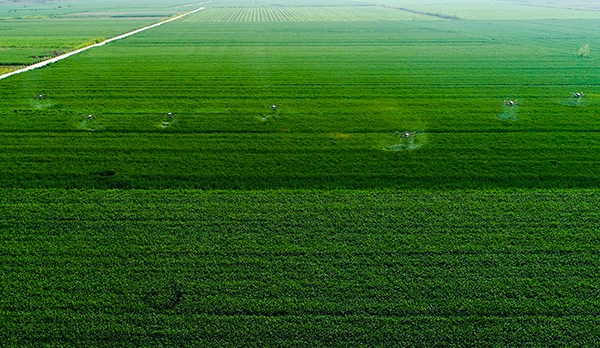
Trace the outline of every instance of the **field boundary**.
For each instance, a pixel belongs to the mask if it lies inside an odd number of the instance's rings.
[[[159,22],[151,25],[122,34],[95,44],[90,45],[64,54],[35,64],[30,65],[24,68],[0,75],[0,80],[19,74],[44,67],[72,56],[83,52],[92,48],[103,46],[108,43],[126,38],[142,32],[182,18],[192,14],[196,13],[205,9],[205,7],[201,7],[196,9]]]

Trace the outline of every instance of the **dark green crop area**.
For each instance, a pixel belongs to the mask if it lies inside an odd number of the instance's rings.
[[[155,345],[226,346],[524,346],[588,346],[600,339],[597,328],[600,323],[598,204],[600,197],[596,191],[414,191],[398,193],[375,191],[293,191],[277,192],[93,190],[4,190],[0,200],[0,242],[3,246],[0,255],[0,339],[6,345],[141,346]]]

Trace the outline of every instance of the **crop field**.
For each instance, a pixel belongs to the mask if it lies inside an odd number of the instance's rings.
[[[417,346],[546,345],[589,346],[597,342],[600,307],[598,249],[600,216],[597,206],[600,195],[596,190],[501,192],[473,191],[413,191],[401,193],[366,191],[311,192],[277,191],[148,191],[114,190],[87,191],[43,190],[4,190],[0,200],[2,235],[0,321],[0,339],[6,345],[38,345],[112,346],[116,345],[271,346]]]
[[[159,19],[165,18],[182,11],[180,7],[175,5],[175,1],[160,1],[161,6],[149,1],[138,0],[124,2],[108,1],[97,2],[62,0],[58,1],[42,2],[32,1],[0,2],[0,73],[50,58],[55,56],[153,23]]]
[[[435,16],[441,15],[449,19],[472,20],[530,20],[553,19],[600,19],[600,9],[596,1],[528,1],[483,1],[473,2],[449,0],[443,1],[435,1],[393,0],[385,3],[389,8],[402,9]],[[366,0],[374,4],[381,4],[376,0]],[[464,5],[456,5],[462,2]]]
[[[299,22],[201,22],[192,17],[82,54],[53,66],[15,77],[1,85],[0,145],[11,150],[1,153],[0,188],[191,188],[214,189],[491,188],[495,187],[546,188],[596,187],[600,173],[597,154],[600,146],[600,99],[598,59],[592,48],[600,46],[596,21],[586,20],[500,22],[472,21]],[[583,58],[576,53],[584,43],[592,47],[590,55]],[[503,101],[516,98],[520,105],[508,108]],[[573,98],[574,92],[585,92],[585,97]],[[33,97],[40,94],[48,96],[41,102]],[[111,172],[110,178],[97,174]]]
[[[199,4],[197,3],[183,3],[178,0],[164,0],[160,1],[146,0],[131,0],[127,1],[111,0],[96,1],[74,0],[54,0],[50,1],[28,0],[12,0],[8,1],[0,1],[0,20],[46,19],[68,18],[87,19],[101,17],[110,17],[117,18],[116,14],[122,14],[121,18],[134,17],[163,17],[183,12],[187,6]]]
[[[77,27],[73,30],[73,20],[20,20],[18,21],[0,21],[0,34],[2,38],[0,45],[0,66],[9,67],[18,67],[41,61],[72,50],[92,44],[117,35],[153,23],[150,21],[135,20],[125,21],[94,20],[86,25],[80,25],[76,22]]]
[[[0,46],[0,62],[23,62],[34,52],[72,48],[99,37],[110,37],[176,13],[206,8],[185,18],[82,53],[40,69],[0,80],[0,299],[0,341],[8,345],[149,346],[591,346],[600,338],[598,247],[600,163],[600,26],[593,6],[583,0],[574,2],[492,1],[479,3],[491,11],[478,11],[456,0],[364,2],[287,0],[280,4],[238,0],[197,3],[139,1],[85,5],[81,1],[48,2],[47,18],[0,20],[0,31],[18,27]],[[52,41],[36,39],[46,25],[54,26]],[[87,16],[99,26],[89,26],[77,16]]]

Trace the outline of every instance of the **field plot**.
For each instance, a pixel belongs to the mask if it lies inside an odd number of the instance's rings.
[[[582,1],[535,1],[527,0],[521,1],[503,0],[489,1],[447,0],[438,1],[434,0],[419,1],[415,0],[392,0],[384,2],[387,8],[430,16],[438,19],[455,20],[529,20],[552,19],[600,19],[600,8],[595,0]],[[381,4],[379,0],[364,0],[368,3]]]
[[[44,69],[18,76],[0,84],[4,97],[0,102],[0,142],[3,147],[0,187],[151,188],[292,188],[595,187],[600,176],[597,153],[600,147],[600,100],[598,59],[593,49],[587,58],[576,54],[583,43],[600,47],[595,20],[489,22],[489,21],[429,21],[339,22],[177,22],[89,52]],[[570,102],[574,92],[585,92],[580,104]],[[518,99],[519,105],[507,110],[506,100]],[[33,98],[38,94],[48,95],[42,104]],[[97,174],[106,172],[114,173],[110,178]]]
[[[42,2],[36,1],[0,2],[0,73],[38,62],[133,30],[148,25],[177,13],[185,12],[185,8],[180,7],[182,1],[164,1],[159,5],[155,2],[144,0],[117,2],[106,1],[100,2],[80,1],[60,1]]]
[[[106,39],[152,23],[148,20],[115,21],[95,20],[85,23],[67,20],[21,20],[17,21],[0,21],[0,34],[2,38],[0,45],[0,66],[9,67],[19,67],[38,62]]]
[[[539,7],[546,7],[562,9],[572,9],[586,11],[600,11],[600,4],[593,0],[554,0],[550,1],[542,0],[499,0],[498,3],[519,3],[523,5]]]
[[[289,346],[372,346],[527,345],[588,346],[600,339],[597,328],[600,323],[598,244],[599,196],[596,191],[538,191],[516,192],[456,191],[416,191],[392,193],[370,191],[306,192],[140,191],[4,190],[0,198],[0,240],[4,248],[0,256],[1,297],[0,302],[0,339],[6,345],[71,345],[75,346],[166,345]]]
[[[160,1],[146,0],[131,0],[127,1],[111,0],[96,1],[92,0],[55,0],[51,1],[37,0],[20,0],[16,1],[0,1],[0,20],[46,19],[66,18],[85,19],[102,17],[107,18],[122,18],[120,19],[139,17],[167,17],[178,13],[185,12],[186,5],[195,5],[201,2],[191,3],[180,0],[164,0]]]

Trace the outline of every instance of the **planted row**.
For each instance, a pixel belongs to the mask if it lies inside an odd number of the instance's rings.
[[[209,8],[190,17],[186,21],[199,22],[327,22],[331,21],[336,22],[351,22],[385,20],[400,21],[414,19],[426,19],[426,16],[408,14],[400,11],[390,11],[382,7],[376,6],[335,6],[331,7],[323,6],[314,7],[306,6],[299,7],[285,6],[262,6],[260,7],[239,7]]]

